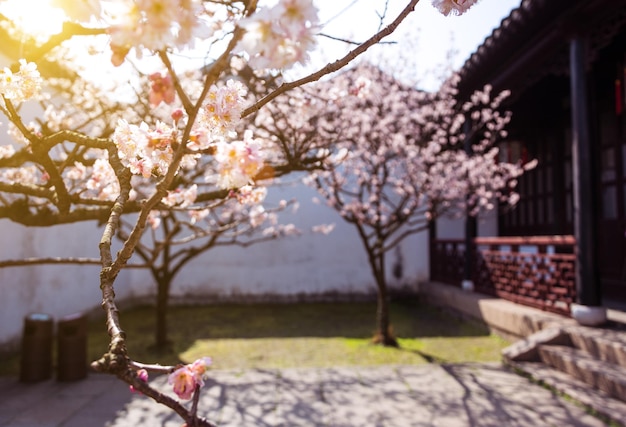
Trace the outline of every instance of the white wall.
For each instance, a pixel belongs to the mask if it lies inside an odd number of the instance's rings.
[[[301,205],[295,214],[281,214],[282,222],[295,224],[304,234],[258,244],[244,250],[236,247],[226,247],[213,249],[187,267],[177,278],[172,290],[172,296],[181,296],[202,294],[222,299],[237,298],[243,296],[285,296],[296,297],[338,293],[361,294],[374,292],[375,287],[364,250],[354,227],[343,222],[335,211],[325,206],[310,202],[316,194],[313,189],[300,185],[296,187],[271,190],[275,198],[289,199],[296,196]],[[393,250],[389,255],[388,267],[390,282],[395,286],[410,285],[427,278],[427,234],[423,233],[402,243],[401,251],[404,262],[402,280],[396,280],[391,273],[396,256]],[[314,234],[309,231],[313,225],[335,223],[336,227],[329,235]],[[141,274],[137,271],[132,274]]]
[[[365,254],[354,228],[343,222],[335,211],[323,205],[311,203],[316,191],[301,185],[282,189],[272,189],[274,199],[289,199],[296,196],[300,203],[299,211],[285,216],[284,222],[293,222],[304,231],[302,235],[264,243],[246,248],[228,247],[214,249],[193,261],[175,279],[171,293],[175,300],[200,301],[286,299],[332,297],[339,295],[355,296],[372,294],[376,290]],[[35,312],[48,313],[56,319],[80,311],[100,309],[99,266],[46,265],[39,266],[0,268],[0,351],[3,347],[14,347],[21,336],[24,315]],[[4,244],[0,246],[0,260],[56,256],[98,258],[98,244],[102,230],[92,222],[44,228],[29,228],[0,219],[0,231],[4,238]],[[389,253],[388,276],[391,287],[413,286],[428,278],[427,232],[406,240],[401,246],[400,255],[403,259],[403,277],[398,280],[390,273],[399,254],[393,251]],[[151,299],[155,289],[150,275],[145,271],[131,269],[122,272],[116,283],[116,294],[119,302]],[[327,236],[308,232],[311,226],[323,223],[336,223],[336,229]]]
[[[437,234],[437,238],[442,239],[465,239],[465,218],[454,218],[442,217],[437,219],[436,224]],[[491,211],[489,212],[481,213],[477,219],[477,236],[481,237],[498,236],[498,220],[496,211]]]
[[[39,312],[50,314],[56,319],[81,311],[97,310],[100,303],[99,274],[99,266],[51,265],[0,268],[0,350],[4,344],[13,345],[21,333],[24,315]],[[46,228],[26,227],[4,220],[0,220],[0,228],[3,238],[3,243],[0,247],[0,260],[13,260],[34,257],[86,257],[97,258],[99,229],[92,223],[84,223]],[[127,299],[134,296],[137,291],[130,285],[128,272],[123,272],[118,279],[117,293],[121,299]]]

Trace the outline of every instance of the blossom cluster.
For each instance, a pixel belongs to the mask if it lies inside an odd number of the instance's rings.
[[[214,180],[215,184],[222,188],[229,189],[242,187],[251,183],[264,164],[261,143],[253,137],[250,131],[245,132],[242,140],[231,140],[237,136],[236,129],[240,121],[244,98],[246,94],[245,86],[237,80],[228,80],[225,84],[213,85],[210,89],[190,133],[190,138],[185,147],[194,152],[199,152],[210,148],[213,153],[217,166],[207,171],[207,181]],[[123,164],[129,168],[132,173],[147,178],[164,174],[171,163],[175,145],[181,142],[177,140],[179,133],[176,125],[182,118],[175,116],[174,127],[158,120],[153,128],[143,121],[140,125],[129,124],[125,119],[119,119],[112,138],[118,149],[119,156]],[[152,87],[154,102],[169,101],[163,93],[163,75],[153,77],[153,82],[159,81],[157,88]],[[195,165],[194,154],[185,156],[184,161],[187,166]],[[213,175],[217,168],[217,180]]]
[[[191,45],[195,37],[205,34],[209,31],[206,21],[201,18],[203,9],[201,0],[135,0],[133,1],[115,2],[115,8],[108,10],[107,14],[111,22],[109,33],[111,37],[112,61],[114,65],[120,65],[132,47],[142,47],[152,51],[159,51],[171,46],[182,47]]]
[[[207,357],[203,357],[190,364],[185,365],[177,369],[168,376],[168,383],[173,386],[173,391],[182,399],[187,400],[191,399],[196,389],[203,386],[206,373],[212,362],[211,358]]]
[[[305,62],[308,58],[308,53],[315,45],[314,35],[318,31],[319,21],[316,8],[311,0],[280,0],[275,6],[262,8],[250,17],[242,19],[238,24],[247,31],[238,46],[250,56],[249,62],[251,66],[259,68],[286,68],[298,62]]]
[[[314,185],[329,205],[338,210],[342,217],[350,222],[367,227],[393,227],[400,223],[409,223],[417,228],[422,227],[431,219],[443,215],[473,214],[493,209],[501,202],[514,204],[517,198],[510,184],[527,168],[499,161],[496,142],[505,137],[510,114],[498,110],[507,93],[492,96],[490,86],[475,93],[467,103],[461,106],[456,100],[458,77],[453,77],[436,93],[422,92],[399,82],[373,66],[361,66],[337,76],[332,82],[319,82],[316,87],[316,95],[329,101],[325,104],[300,104],[289,121],[298,123],[303,134],[321,141],[333,141],[324,157],[327,168],[312,174],[308,182]],[[473,131],[472,152],[468,153],[460,143],[465,140],[465,124]]]
[[[113,140],[117,147],[120,158],[123,164],[128,167],[133,174],[141,175],[145,178],[150,178],[153,174],[160,175],[166,172],[172,159],[173,153],[172,143],[176,140],[176,130],[163,122],[158,122],[153,130],[143,121],[139,126],[129,124],[126,120],[120,119],[113,135]]]
[[[150,83],[149,102],[152,107],[156,107],[162,102],[169,104],[173,103],[176,95],[172,79],[169,73],[163,74],[159,72],[154,72],[149,77]]]
[[[433,6],[439,10],[443,14],[447,16],[451,13],[454,15],[460,15],[466,12],[469,8],[475,4],[479,0],[432,0]]]
[[[10,100],[15,103],[20,103],[36,97],[41,91],[43,81],[35,63],[20,59],[20,67],[18,72],[14,73],[8,68],[5,67],[0,73],[0,92],[5,98]]]
[[[79,2],[67,2],[60,0],[53,0],[53,6],[62,8],[70,19],[88,23],[93,17],[107,23],[113,64],[121,65],[132,48],[143,48],[153,51],[157,51],[172,47],[181,48],[192,47],[196,39],[208,39],[223,23],[223,18],[211,22],[204,17],[214,15],[201,0],[129,0],[110,2],[95,0],[86,0]],[[307,59],[308,53],[315,45],[314,37],[320,26],[317,10],[312,0],[280,0],[274,6],[261,8],[250,16],[240,20],[238,26],[246,31],[238,47],[250,57],[250,65],[260,68],[285,68]],[[464,13],[479,0],[432,0],[432,5],[445,15]]]
[[[258,140],[254,139],[250,130],[244,133],[244,139],[240,141],[224,142],[218,143],[216,148],[215,159],[218,165],[218,186],[225,189],[238,188],[253,183],[255,177],[262,168],[264,163],[261,145]]]
[[[191,363],[180,367],[173,371],[168,377],[168,382],[173,388],[174,393],[180,398],[186,400],[190,399],[197,388],[203,386],[206,374],[212,362],[211,357],[203,357]],[[136,375],[139,380],[143,382],[148,382],[149,376],[147,370],[142,368],[136,371]],[[137,391],[131,384],[130,389],[132,393]]]
[[[174,191],[168,191],[168,195],[163,199],[163,203],[169,206],[173,206],[186,207],[190,206],[196,199],[197,195],[197,185],[193,183],[189,188],[183,189],[178,189]]]
[[[196,134],[199,138],[196,142],[198,145],[192,145],[188,148],[194,149],[195,148],[203,149],[208,147],[203,142],[209,142],[216,139],[222,139],[235,130],[236,126],[240,123],[241,115],[244,105],[244,100],[247,92],[245,86],[239,81],[231,79],[224,85],[214,85],[210,88],[202,108],[199,112],[195,128]]]

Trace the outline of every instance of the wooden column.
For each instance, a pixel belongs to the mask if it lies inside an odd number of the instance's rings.
[[[473,282],[473,269],[475,261],[474,249],[474,240],[477,235],[477,224],[476,217],[469,214],[470,208],[468,207],[465,218],[465,252],[463,274],[462,287],[466,289],[473,289],[475,284]],[[470,156],[473,152],[471,140],[469,136],[471,132],[471,118],[467,116],[464,125],[464,131],[465,135],[464,148],[465,152]]]
[[[437,236],[437,219],[435,218],[429,222],[428,228],[429,244],[429,277],[431,281],[435,278],[438,278],[439,271],[437,268],[439,262],[436,244]]]
[[[473,281],[475,257],[475,247],[474,240],[477,235],[477,222],[475,216],[466,216],[465,223],[465,255],[463,273],[463,281]]]
[[[572,128],[572,162],[574,214],[574,233],[577,241],[576,252],[576,269],[577,303],[586,306],[599,306],[601,302],[600,285],[596,257],[597,234],[595,213],[597,204],[594,195],[594,167],[592,145],[590,134],[587,88],[586,63],[587,55],[587,42],[584,37],[577,35],[570,40],[570,72],[571,94]]]

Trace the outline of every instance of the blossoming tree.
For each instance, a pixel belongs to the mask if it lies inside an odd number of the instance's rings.
[[[186,209],[196,200],[190,194],[198,190],[193,184],[188,192],[172,192],[163,202],[171,208],[152,212],[148,220],[150,227],[135,248],[135,252],[151,275],[156,285],[156,291],[154,342],[155,348],[159,350],[167,350],[169,346],[167,320],[171,285],[180,271],[193,260],[211,250],[218,247],[237,245],[242,247],[300,233],[292,224],[278,224],[278,213],[290,205],[297,206],[294,201],[281,200],[276,206],[270,206],[263,202],[268,188],[247,186],[241,188],[231,197],[197,208]],[[133,224],[123,218],[117,236],[123,241],[127,240]]]
[[[222,200],[244,195],[243,187],[258,185],[266,163],[265,142],[245,129],[245,122],[278,96],[338,70],[392,32],[413,9],[419,0],[408,0],[405,8],[386,26],[342,58],[302,78],[250,94],[240,78],[228,78],[233,69],[252,69],[256,75],[278,75],[278,70],[306,60],[320,30],[316,10],[311,0],[279,0],[270,5],[259,5],[256,0],[141,0],[56,2],[68,17],[61,32],[43,41],[22,46],[23,59],[0,73],[1,112],[9,119],[17,142],[2,147],[0,194],[0,216],[27,225],[50,225],[88,220],[101,220],[105,226],[99,244],[101,269],[99,279],[110,344],[104,355],[92,365],[97,370],[114,374],[136,390],[171,408],[190,426],[213,425],[198,414],[198,397],[211,359],[206,358],[178,367],[156,366],[135,361],[129,355],[115,300],[114,282],[135,252],[155,211],[175,211],[178,205],[196,213]],[[95,50],[97,45],[71,44],[78,39],[103,37],[111,64],[128,71],[125,109],[115,101],[100,114],[86,114],[84,120],[64,126],[54,126],[68,105],[55,106],[54,100],[46,97],[47,83],[43,81],[37,65],[76,49]],[[176,63],[180,53],[192,48],[205,50],[209,59],[189,80],[185,69]],[[166,393],[159,392],[146,381],[149,370],[168,374],[174,392],[181,400],[193,400],[190,408]],[[194,191],[177,178],[186,171],[201,171],[206,184],[193,197],[177,200],[177,194],[191,195]],[[45,108],[45,116],[32,125],[22,120],[20,105],[37,99]],[[476,0],[436,0],[432,3],[445,14],[464,12]],[[113,254],[112,241],[119,232],[121,221],[134,213],[134,219],[119,252]],[[85,98],[76,104],[89,113],[99,110]],[[151,82],[146,92],[137,82],[147,75]],[[214,166],[203,170],[206,159]],[[106,89],[101,89],[103,98],[107,98]]]
[[[492,210],[501,203],[514,204],[518,198],[514,190],[516,179],[525,170],[522,165],[503,162],[498,158],[497,142],[507,135],[505,128],[510,118],[509,113],[500,113],[499,108],[506,92],[492,98],[489,87],[474,94],[469,102],[461,104],[455,99],[457,77],[451,77],[436,93],[426,93],[399,82],[391,76],[372,66],[365,65],[345,72],[330,81],[317,84],[309,91],[310,102],[305,103],[296,120],[300,131],[328,147],[326,169],[312,174],[310,181],[329,206],[337,210],[344,220],[355,226],[366,253],[373,278],[378,290],[377,331],[374,341],[386,345],[398,345],[390,329],[386,271],[386,254],[409,236],[425,230],[430,221],[444,215],[475,215],[484,210]]]

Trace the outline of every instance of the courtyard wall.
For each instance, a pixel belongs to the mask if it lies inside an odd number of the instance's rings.
[[[210,250],[193,261],[175,278],[171,292],[173,304],[198,303],[317,300],[332,300],[374,297],[375,287],[365,253],[354,227],[343,222],[335,211],[324,205],[313,203],[314,190],[299,183],[270,190],[270,199],[297,199],[301,203],[297,212],[290,211],[281,216],[283,223],[294,223],[301,231],[301,235],[288,237],[243,248],[239,247],[221,247]],[[56,319],[78,312],[100,313],[99,265],[38,265],[34,266],[0,268],[0,350],[15,348],[19,343],[25,315],[36,312],[48,313]],[[6,220],[0,220],[0,230],[5,240],[0,249],[0,260],[21,259],[32,257],[81,257],[98,258],[98,245],[103,229],[94,222],[89,222],[43,228],[22,226]],[[428,278],[428,233],[422,233],[405,240],[397,251],[391,251],[387,262],[390,285],[394,290],[415,290],[418,283]],[[149,273],[145,270],[128,269],[121,272],[115,286],[119,306],[153,303],[156,288]],[[335,223],[335,229],[328,235],[310,232],[312,225]],[[392,273],[399,262],[402,268]]]

